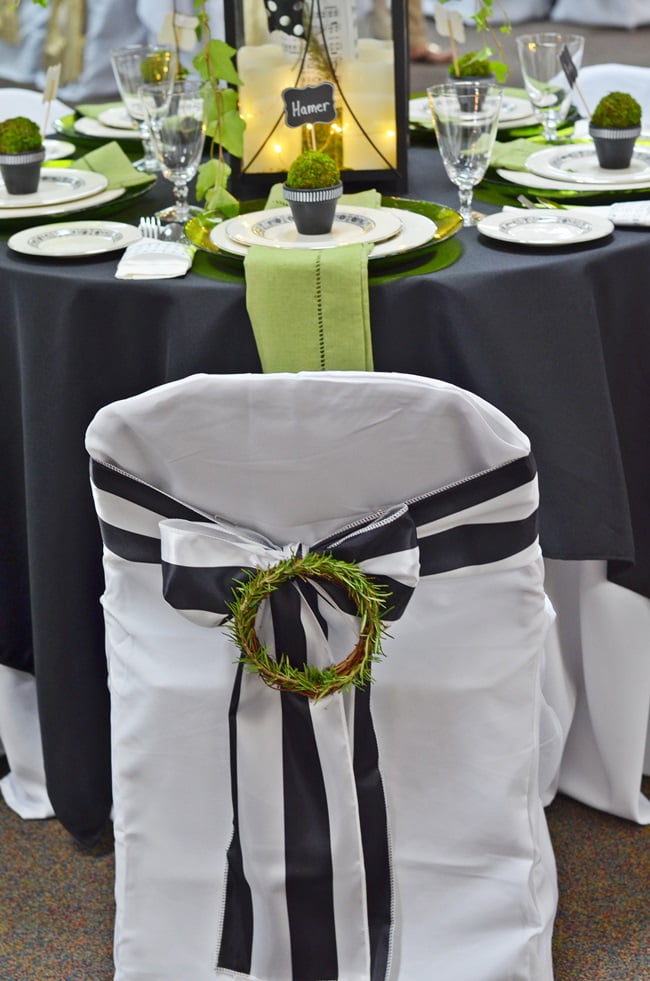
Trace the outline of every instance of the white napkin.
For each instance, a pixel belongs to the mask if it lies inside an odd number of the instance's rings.
[[[145,238],[127,247],[116,269],[115,278],[137,280],[183,277],[191,267],[196,247],[178,242],[170,242]]]
[[[650,199],[641,201],[615,202],[609,205],[593,206],[585,206],[581,205],[569,206],[569,210],[573,212],[578,211],[601,215],[611,220],[617,227],[650,227]],[[524,209],[505,205],[503,212],[520,212]],[[550,207],[545,210],[555,210]]]

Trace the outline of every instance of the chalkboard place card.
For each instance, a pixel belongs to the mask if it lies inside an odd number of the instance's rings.
[[[336,110],[334,96],[334,85],[330,82],[324,82],[318,85],[299,88],[287,88],[282,91],[282,96],[285,108],[285,119],[286,125],[293,128],[307,124],[330,123],[336,119]]]

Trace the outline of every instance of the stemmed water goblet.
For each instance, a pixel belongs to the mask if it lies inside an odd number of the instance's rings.
[[[203,94],[204,84],[200,79],[186,79],[174,83],[168,98],[164,100],[156,86],[141,85],[139,92],[154,150],[159,161],[163,176],[173,184],[175,204],[155,214],[161,221],[185,224],[193,214],[198,213],[202,209],[188,205],[188,184],[197,172],[204,148],[206,125],[206,108]]]
[[[123,103],[130,118],[139,128],[144,150],[143,159],[134,163],[138,169],[148,172],[159,172],[160,165],[151,145],[148,127],[138,91],[141,86],[146,83],[157,85],[163,92],[169,93],[174,82],[176,70],[176,56],[172,49],[157,45],[128,45],[111,51],[111,64]]]
[[[474,225],[481,216],[472,211],[473,190],[483,177],[487,168],[495,140],[502,99],[502,89],[486,82],[452,82],[428,87],[427,92],[439,149],[447,175],[458,188],[460,211],[464,226]]]
[[[562,142],[557,133],[558,126],[565,120],[570,106],[572,89],[562,64],[566,54],[570,56],[576,71],[580,70],[584,48],[584,37],[577,35],[566,35],[550,32],[536,34],[525,34],[516,38],[519,61],[526,90],[537,120],[542,125],[545,139],[548,143]]]

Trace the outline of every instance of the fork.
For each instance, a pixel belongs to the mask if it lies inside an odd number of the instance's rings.
[[[139,229],[144,238],[159,240],[162,236],[162,226],[160,220],[155,217],[141,217],[139,221]]]

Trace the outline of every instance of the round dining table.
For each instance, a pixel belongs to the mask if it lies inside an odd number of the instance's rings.
[[[0,331],[2,485],[0,502],[0,662],[35,674],[48,790],[56,816],[78,840],[90,841],[100,833],[111,810],[109,697],[104,652],[102,546],[90,488],[84,432],[100,406],[198,372],[223,373],[259,372],[261,367],[247,311],[243,267],[197,252],[192,270],[182,278],[128,282],[114,277],[120,253],[84,258],[52,259],[24,255],[7,248],[6,234],[0,246],[0,280],[4,297]],[[540,475],[540,543],[548,560],[606,561],[609,580],[642,597],[650,597],[650,448],[646,433],[650,412],[650,338],[645,277],[650,269],[650,232],[619,228],[605,238],[573,246],[533,248],[496,242],[469,226],[432,249],[433,261],[404,259],[376,276],[370,259],[370,316],[375,368],[440,378],[477,393],[507,414],[530,438]],[[408,197],[454,206],[458,200],[433,147],[419,146],[409,149]],[[155,187],[113,218],[133,222],[170,200],[170,185],[160,177]],[[497,207],[480,201],[474,205],[492,213]]]

